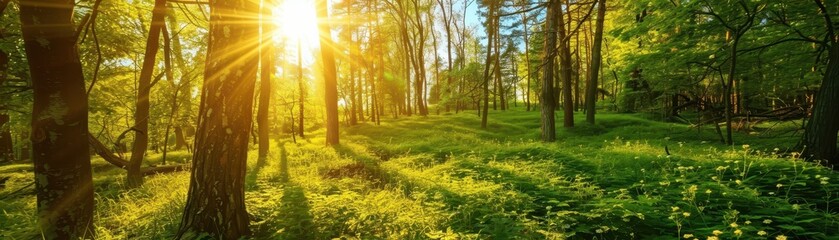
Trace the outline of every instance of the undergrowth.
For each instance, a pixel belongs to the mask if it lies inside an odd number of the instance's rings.
[[[325,148],[322,130],[308,133],[309,138],[293,140],[285,137],[273,140],[270,157],[261,162],[251,152],[246,180],[246,199],[255,239],[695,239],[829,239],[839,235],[836,173],[800,159],[786,147],[794,145],[797,138],[781,127],[762,133],[735,134],[736,146],[723,146],[712,129],[654,121],[638,115],[598,114],[598,125],[577,124],[575,129],[559,129],[557,143],[538,142],[538,113],[515,110],[491,113],[488,130],[478,128],[480,119],[471,113],[383,120],[381,127],[368,123],[342,128],[342,146]],[[93,158],[96,193],[96,234],[101,239],[170,239],[177,230],[186,196],[189,174],[185,172],[147,177],[143,187],[126,191],[123,185],[125,171]],[[10,177],[0,194],[0,239],[38,239],[30,162],[0,166],[0,177]],[[169,153],[169,163],[184,163],[190,159],[186,151]],[[148,165],[159,164],[161,156],[149,155]]]

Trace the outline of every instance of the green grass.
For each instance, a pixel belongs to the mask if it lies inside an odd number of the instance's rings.
[[[579,121],[574,129],[558,128],[556,143],[540,143],[538,113],[516,109],[504,112],[492,111],[488,129],[480,129],[480,120],[473,112],[438,116],[385,119],[380,127],[368,123],[342,128],[342,145],[335,148],[324,147],[323,130],[307,133],[309,137],[293,143],[289,137],[273,142],[270,158],[258,163],[253,151],[248,166],[246,199],[255,239],[593,239],[675,239],[690,235],[700,239],[715,236],[724,239],[774,239],[780,235],[805,239],[828,239],[839,234],[836,204],[839,175],[827,169],[789,156],[788,147],[796,145],[797,137],[790,133],[796,124],[762,124],[763,133],[735,133],[735,146],[722,145],[713,129],[654,121],[641,114],[598,114],[598,125],[591,126]],[[176,230],[186,195],[189,174],[185,172],[148,177],[143,188],[124,190],[124,171],[111,167],[100,159],[94,159],[97,211],[95,228],[100,239],[170,239]],[[7,188],[0,190],[0,239],[37,239],[34,197],[31,193],[31,166],[27,164],[0,166],[0,176],[11,176]],[[186,152],[174,152],[169,157],[180,163],[190,159]],[[148,162],[158,164],[161,156],[152,154]]]

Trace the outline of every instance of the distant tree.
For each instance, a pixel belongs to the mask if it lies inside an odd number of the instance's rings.
[[[733,114],[739,111],[739,104],[732,98],[736,98],[732,93],[736,83],[735,78],[737,77],[738,49],[742,40],[744,35],[754,26],[755,20],[758,15],[763,8],[764,4],[755,4],[750,7],[748,2],[744,0],[739,0],[736,5],[742,12],[729,13],[728,16],[718,12],[714,8],[731,8],[728,1],[719,4],[715,6],[708,2],[705,2],[704,11],[699,11],[700,14],[709,15],[723,25],[726,30],[726,43],[730,50],[728,75],[727,82],[723,84],[724,92],[723,97],[725,109],[724,115],[726,124],[726,142],[729,146],[733,144],[732,133],[732,124]]]
[[[303,78],[302,55],[302,50],[300,40],[299,38],[297,41],[297,72],[298,92],[299,90],[298,97],[299,110],[298,123],[298,129],[297,133],[301,138],[305,137],[304,134],[305,129],[304,125],[304,121],[305,117],[304,114],[304,110],[306,98],[306,84]]]
[[[451,72],[453,68],[453,58],[452,54],[453,34],[452,27],[453,29],[453,20],[454,0],[436,0],[440,8],[442,16],[443,26],[445,31],[446,37],[446,43],[447,65],[448,72],[446,74],[446,82],[444,88],[437,91],[444,92],[446,96],[451,95],[453,88],[453,81]],[[449,113],[451,105],[448,102],[445,105],[445,111]]]
[[[487,1],[480,2],[487,7],[487,12],[485,25],[487,36],[487,44],[486,48],[487,53],[483,75],[483,97],[481,121],[481,128],[487,128],[489,97],[490,92],[489,89],[489,82],[493,75],[492,73],[496,72],[492,67],[497,67],[497,54],[493,47],[497,47],[496,40],[499,30],[498,31],[499,21],[499,12],[502,4],[500,0],[487,0]],[[493,66],[492,62],[496,62],[495,66]]]
[[[143,181],[141,167],[148,146],[149,134],[149,124],[150,92],[153,85],[152,77],[156,63],[156,56],[160,46],[160,38],[161,30],[164,26],[164,19],[166,15],[166,0],[155,0],[149,34],[146,43],[145,53],[143,61],[143,66],[140,73],[134,117],[134,126],[135,136],[132,148],[132,154],[127,169],[127,186],[130,188],[142,186]],[[154,79],[156,84],[158,79]]]
[[[10,123],[10,118],[8,114],[0,114],[0,162],[13,161],[15,157],[11,132],[10,133],[10,128],[8,123]]]
[[[337,85],[337,78],[333,48],[336,47],[331,39],[331,28],[328,19],[327,0],[316,0],[315,4],[317,16],[319,20],[318,26],[319,30],[321,51],[323,66],[325,94],[326,114],[326,126],[327,130],[326,143],[331,146],[339,144],[339,116],[337,102],[338,102]]]
[[[38,219],[40,234],[45,239],[69,239],[92,238],[94,201],[92,175],[88,142],[84,141],[88,136],[88,99],[86,94],[84,77],[76,43],[77,39],[73,21],[75,2],[68,0],[21,0],[20,5],[20,20],[22,24],[22,35],[32,81],[34,98],[31,126]]]
[[[10,128],[10,116],[5,111],[5,107],[0,104],[0,162],[10,161],[14,160],[15,155],[14,152],[13,141]],[[10,59],[9,53],[2,49],[0,49],[0,87],[2,87],[10,75],[8,74]],[[10,1],[8,0],[2,0],[0,3],[0,16],[5,16],[5,11]],[[3,39],[6,31],[6,29],[0,29],[0,39]],[[5,96],[0,94],[0,97],[7,97]]]
[[[189,190],[181,223],[176,238],[196,239],[196,234],[207,233],[219,239],[237,239],[250,234],[249,219],[244,200],[244,190],[248,145],[248,138],[253,116],[253,98],[258,62],[258,23],[253,19],[258,19],[259,3],[252,1],[219,0],[210,2],[209,41],[204,74],[205,80],[203,85],[193,159]]]

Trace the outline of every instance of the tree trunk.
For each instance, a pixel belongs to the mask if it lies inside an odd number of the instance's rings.
[[[159,49],[159,42],[161,30],[163,26],[166,13],[166,0],[155,0],[152,16],[152,21],[150,25],[149,35],[147,39],[143,63],[139,79],[138,90],[134,118],[134,129],[136,129],[134,141],[132,147],[132,152],[128,167],[127,182],[127,187],[132,188],[141,186],[143,182],[141,171],[141,165],[148,146],[148,130],[149,110],[150,106],[149,97],[151,87],[151,80],[155,65],[156,59],[156,55]]]
[[[326,141],[327,145],[334,146],[339,144],[339,116],[337,102],[338,102],[337,91],[337,78],[333,48],[334,44],[331,39],[331,29],[328,21],[327,0],[316,0],[316,10],[318,19],[320,20],[318,25],[320,38],[321,53],[323,64],[325,96],[326,112],[326,129],[327,127]]]
[[[564,117],[564,127],[569,128],[574,127],[574,97],[572,94],[572,89],[571,56],[569,42],[570,40],[567,36],[563,14],[563,9],[557,9],[559,17],[558,18],[559,35],[560,65],[562,84],[562,93]]]
[[[558,0],[549,0],[548,7],[547,20],[545,24],[545,37],[544,48],[545,54],[543,60],[543,75],[540,100],[541,106],[541,137],[543,142],[551,142],[555,141],[555,113],[556,104],[554,94],[554,69],[556,53],[557,37],[557,26],[559,17],[560,5]]]
[[[448,70],[446,74],[445,97],[451,98],[452,88],[453,79],[452,78],[453,63],[452,54],[452,30],[451,32],[452,19],[453,17],[451,13],[453,9],[452,1],[448,0],[449,5],[448,12],[445,6],[443,0],[437,0],[438,3],[441,9],[444,25],[444,29],[446,33],[447,65]],[[448,112],[450,111],[451,104],[446,101],[445,107],[445,111]],[[445,90],[438,88],[440,93]]]
[[[260,86],[259,103],[257,113],[258,135],[258,159],[267,159],[269,148],[269,138],[270,126],[268,113],[269,109],[272,90],[271,77],[274,71],[273,54],[273,47],[270,34],[273,34],[272,9],[270,6],[269,1],[263,0],[262,3],[261,20],[260,24],[261,28],[261,34],[267,35],[260,38]]]
[[[606,0],[598,0],[598,8],[594,40],[592,49],[590,69],[589,72],[590,76],[588,80],[586,92],[586,121],[590,124],[595,124],[596,99],[597,95],[599,71],[601,66],[601,54],[602,42],[603,28],[606,9]]]
[[[300,138],[306,137],[304,135],[305,126],[304,128],[304,111],[306,96],[306,85],[303,78],[302,57],[301,43],[298,37],[297,46],[297,56],[298,78],[299,98],[298,102],[299,106],[299,115],[297,120],[298,122],[298,131],[297,133]]]
[[[727,83],[724,87],[724,101],[725,109],[726,131],[726,145],[733,145],[732,132],[732,114],[733,110],[732,97],[732,90],[734,82],[734,78],[736,73],[737,53],[737,49],[739,41],[739,34],[735,34],[733,42],[731,46],[731,58],[730,67],[728,75],[728,79]]]
[[[356,84],[356,67],[358,62],[358,49],[357,44],[353,39],[353,37],[355,30],[353,23],[351,19],[357,17],[352,11],[353,5],[352,0],[345,0],[346,13],[347,17],[345,25],[347,33],[349,55],[349,59],[348,63],[349,67],[349,82],[348,86],[349,94],[349,99],[346,101],[349,106],[349,125],[355,125],[358,123],[357,114],[357,110],[358,103],[355,101],[357,93]]]
[[[10,131],[10,126],[7,126],[7,123],[9,123],[10,119],[9,115],[5,114],[0,114],[0,163],[10,161],[14,161],[15,157],[11,132]]]
[[[187,126],[191,129],[193,124],[189,121],[192,115],[192,101],[193,99],[191,94],[180,94],[178,101],[178,119],[174,125],[174,129],[176,137],[176,144],[173,150],[178,150],[185,147],[190,147],[187,143],[186,136],[184,127]],[[196,73],[189,71],[182,54],[183,52],[178,31],[171,31],[171,36],[172,58],[174,58],[177,68],[181,73],[181,81],[179,84],[178,89],[182,92],[187,93],[191,93],[193,89],[192,83]],[[173,11],[168,11],[167,16],[169,26],[179,26],[176,16]],[[169,5],[167,6],[170,8],[173,6]]]
[[[839,164],[839,156],[837,156],[837,134],[839,131],[839,107],[835,107],[839,100],[839,42],[833,40],[829,52],[829,58],[827,68],[817,95],[812,117],[806,127],[804,139],[805,148],[804,153],[806,157],[818,160],[828,160],[828,165],[835,169]]]
[[[0,113],[0,163],[8,161],[13,161],[15,158],[13,139],[11,134],[10,125],[6,124],[10,122],[10,116],[5,113]],[[8,54],[0,48],[0,86],[2,86],[7,77],[9,58]],[[8,1],[2,1],[0,4],[0,14],[3,14],[5,9],[8,4]],[[0,40],[4,37],[2,33],[2,29],[0,29]]]
[[[163,144],[162,164],[166,165],[166,159],[168,151],[170,131],[172,127],[175,116],[178,111],[178,98],[180,90],[179,84],[175,82],[172,61],[172,57],[171,38],[167,29],[164,24],[164,26],[161,30],[164,40],[164,64],[166,77],[173,90],[173,96],[171,102],[171,108],[165,129]]]
[[[497,87],[495,88],[496,96],[498,96],[499,105],[502,111],[506,110],[506,95],[505,97],[506,92],[503,85],[502,81],[500,59],[500,40],[499,33],[496,26],[495,40],[495,45],[494,49],[495,53],[494,60],[494,77]]]
[[[528,112],[531,111],[530,91],[531,83],[531,71],[530,58],[529,51],[530,53],[529,42],[529,29],[527,13],[522,13],[522,19],[524,32],[525,56],[525,60],[527,71],[526,75],[527,81],[525,91],[525,99],[526,109]]]
[[[258,1],[217,0],[210,2],[210,14],[209,41],[204,74],[205,78],[202,93],[192,166],[193,171],[190,177],[190,185],[182,219],[176,238],[195,239],[196,234],[207,233],[218,239],[237,239],[250,234],[248,214],[245,207],[244,188],[248,146],[248,136],[252,121],[254,91],[258,61],[257,44],[258,24],[253,21],[259,12]]]
[[[492,76],[490,70],[491,72],[491,66],[493,62],[493,56],[494,34],[496,31],[494,30],[495,16],[495,2],[490,2],[489,5],[487,23],[487,57],[485,63],[483,87],[483,109],[481,117],[481,128],[487,128],[488,115],[489,105],[489,82]]]
[[[20,20],[22,24],[22,35],[31,76],[34,102],[32,111],[31,136],[33,150],[35,183],[39,231],[43,239],[64,239],[93,238],[93,220],[94,200],[92,176],[88,142],[80,139],[88,139],[88,99],[86,95],[84,77],[76,43],[75,30],[73,24],[74,1],[64,0],[21,0],[20,5]]]

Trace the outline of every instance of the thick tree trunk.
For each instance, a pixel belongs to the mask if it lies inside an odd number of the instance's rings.
[[[166,13],[166,0],[155,0],[155,3],[152,15],[152,20],[147,40],[144,58],[139,80],[134,119],[135,138],[132,147],[132,153],[127,170],[127,187],[132,188],[141,186],[143,182],[141,171],[141,165],[148,146],[148,124],[150,103],[149,98],[151,86],[151,80],[155,65],[156,59],[156,55],[159,49],[159,42],[161,30],[163,26]]]
[[[335,46],[331,38],[331,28],[328,21],[327,0],[316,0],[316,9],[317,15],[320,20],[318,25],[320,37],[321,52],[323,64],[325,96],[326,112],[326,144],[332,146],[339,144],[339,116],[337,102],[338,102],[337,87],[337,78],[333,48]]]
[[[271,77],[274,73],[273,52],[273,47],[270,34],[273,34],[272,8],[268,6],[269,1],[263,0],[262,3],[261,20],[260,24],[261,28],[261,33],[266,36],[260,37],[260,84],[259,103],[257,113],[258,135],[258,156],[261,160],[267,158],[269,149],[269,138],[270,126],[268,114],[272,90]]]
[[[804,153],[806,157],[818,160],[828,160],[828,165],[836,170],[839,165],[839,156],[837,156],[837,133],[839,133],[839,107],[835,107],[839,100],[839,42],[833,41],[829,51],[829,59],[825,74],[823,78],[821,86],[817,95],[812,117],[808,123],[806,129],[804,139],[805,148]]]
[[[554,113],[556,107],[554,87],[554,68],[556,55],[557,35],[557,24],[559,23],[560,5],[558,0],[549,0],[548,7],[547,20],[545,24],[545,40],[544,44],[545,54],[543,60],[543,75],[540,100],[541,106],[541,137],[543,142],[551,142],[555,141],[555,117]]]
[[[590,69],[586,92],[586,121],[590,124],[594,124],[595,122],[596,101],[598,85],[598,80],[601,64],[601,54],[602,42],[603,28],[606,9],[606,0],[598,0],[598,8],[594,40],[592,49]]]
[[[192,166],[189,189],[183,216],[177,235],[178,239],[190,239],[201,233],[208,233],[218,239],[237,239],[250,234],[248,214],[245,207],[244,188],[248,146],[248,136],[252,121],[254,91],[258,61],[258,40],[258,24],[253,21],[259,12],[258,1],[217,0],[210,2],[210,14],[209,41],[204,74],[205,78],[202,93]]]
[[[83,140],[88,137],[88,105],[81,63],[79,58],[73,21],[74,1],[66,0],[21,0],[20,5],[20,18],[22,25],[22,35],[31,76],[34,100],[31,125],[32,133],[31,138],[34,155],[34,169],[39,231],[43,239],[66,239],[93,238],[93,219],[94,201],[92,177],[88,142]]]

